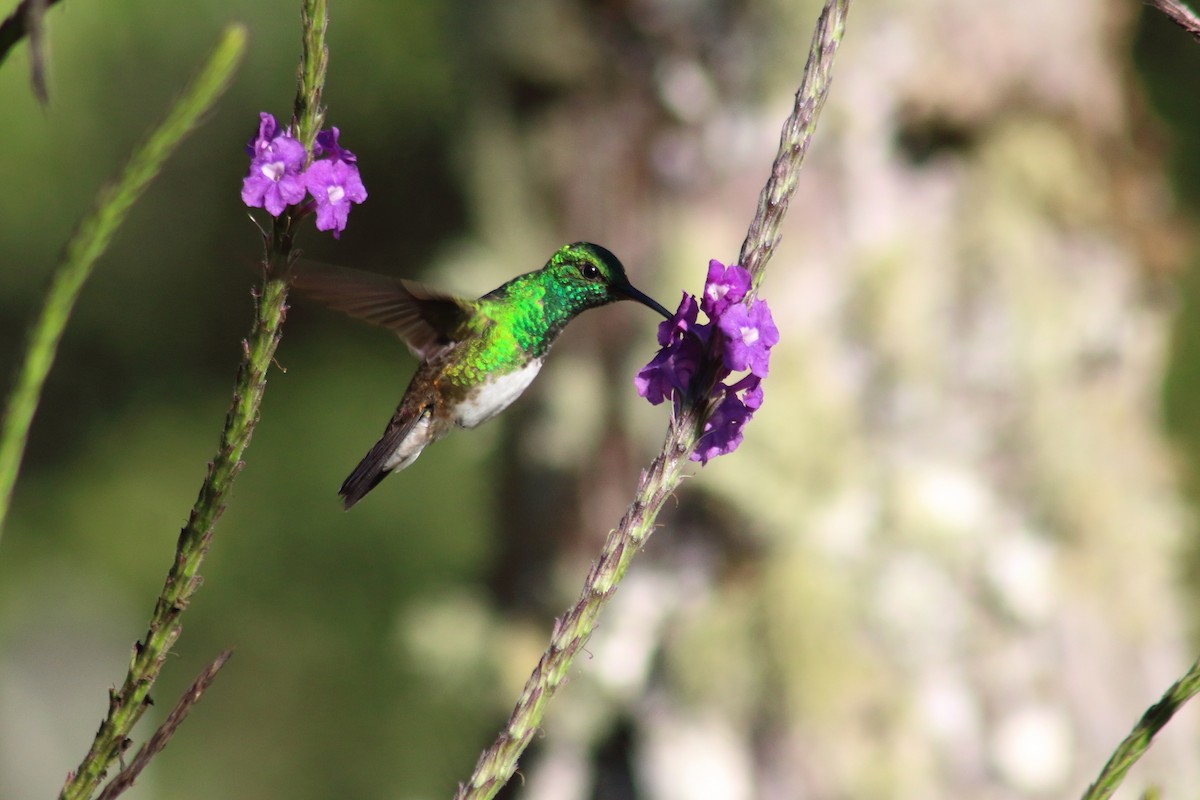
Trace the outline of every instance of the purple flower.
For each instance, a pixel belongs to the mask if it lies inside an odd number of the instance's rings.
[[[769,349],[779,342],[779,335],[766,302],[757,298],[749,308],[742,304],[731,305],[717,320],[717,325],[725,339],[723,357],[725,366],[732,371],[750,370],[754,375],[765,377],[768,371]]]
[[[764,393],[758,378],[755,383],[754,387],[745,393],[742,398],[745,407],[751,411],[755,411],[761,408],[764,398]],[[751,376],[757,379],[759,376]]]
[[[742,393],[742,398],[746,407],[752,411],[756,410],[761,407],[763,401],[762,378],[751,372],[735,383],[724,387],[725,391],[729,393]]]
[[[705,464],[711,458],[731,452],[736,449],[743,439],[743,427],[761,406],[764,398],[760,377],[751,373],[731,385],[720,385],[716,391],[724,391],[724,396],[705,425],[703,433],[690,459]]]
[[[753,412],[736,393],[728,391],[705,425],[703,433],[690,457],[694,461],[699,461],[702,465],[716,456],[730,453],[739,446],[743,438],[743,427],[750,418]]]
[[[699,307],[693,297],[684,293],[674,317],[659,324],[658,339],[661,348],[649,364],[638,372],[634,381],[638,394],[644,397],[652,404],[656,405],[673,396],[681,396],[686,393],[692,378],[704,358],[710,331],[708,325],[697,325]]]
[[[257,157],[261,150],[267,146],[276,136],[277,123],[272,114],[260,111],[260,122],[257,134],[248,141],[244,148],[247,155],[253,159]]]
[[[743,299],[750,287],[751,277],[747,270],[737,265],[725,266],[715,259],[710,261],[701,307],[711,320],[721,316],[727,308]]]
[[[278,131],[276,122],[272,115],[264,112],[260,114],[259,134],[247,144],[246,149],[251,158],[251,163],[242,188],[242,198],[247,207],[263,207],[273,216],[279,216],[287,206],[301,201],[306,193],[303,167],[306,154],[304,146],[286,131]]]
[[[319,230],[332,230],[336,239],[345,228],[351,204],[364,202],[367,194],[359,173],[355,154],[339,145],[340,130],[335,127],[318,133],[313,148],[315,160],[305,169],[307,155],[304,145],[293,136],[290,129],[280,130],[274,117],[263,111],[257,135],[245,145],[252,162],[242,186],[242,198],[248,207],[263,207],[273,216],[278,217],[289,206],[301,203],[308,192],[313,200],[296,211],[295,218],[300,219],[315,210],[317,215],[316,225]]]
[[[704,358],[703,346],[696,337],[689,337],[668,348],[664,346],[647,366],[638,371],[634,381],[638,394],[646,398],[651,404],[656,405],[673,396],[680,396],[686,393],[692,378]]]
[[[657,337],[660,345],[665,347],[674,342],[679,342],[690,334],[703,336],[703,340],[707,343],[707,325],[697,325],[699,308],[696,303],[695,298],[684,292],[679,306],[672,318],[659,323]]]
[[[341,147],[338,142],[340,131],[337,127],[318,132],[314,149],[316,157],[326,156],[335,161],[342,161],[352,164],[356,163],[357,159],[354,153]]]
[[[317,210],[316,228],[323,231],[332,230],[335,238],[340,238],[340,232],[345,229],[351,203],[361,203],[366,199],[367,193],[355,164],[344,160],[322,159],[311,164],[306,174],[307,187],[316,202]],[[336,132],[333,137],[336,148]]]
[[[673,318],[659,324],[658,339],[661,349],[635,377],[635,385],[639,394],[655,405],[672,398],[677,413],[694,388],[690,384],[708,359],[718,362],[707,368],[716,382],[710,398],[691,398],[697,402],[715,402],[714,406],[690,459],[704,463],[714,457],[732,452],[742,442],[744,425],[761,406],[764,398],[762,379],[768,374],[770,349],[779,342],[779,335],[766,302],[758,298],[748,306],[742,303],[751,286],[751,277],[748,271],[737,265],[725,266],[713,259],[710,263],[703,297],[698,307],[695,298],[685,293]],[[750,371],[732,383],[724,383],[730,372]],[[698,323],[698,310],[703,310],[709,318],[708,323]]]
[[[639,396],[646,398],[653,405],[658,405],[671,395],[675,385],[677,372],[671,362],[671,354],[663,347],[652,359],[647,365],[639,370],[634,379],[635,388]]]

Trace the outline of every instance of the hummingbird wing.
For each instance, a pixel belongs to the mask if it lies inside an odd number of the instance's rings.
[[[291,284],[298,292],[327,306],[367,322],[387,328],[396,333],[416,356],[425,362],[434,358],[456,342],[470,335],[475,310],[465,299],[431,289],[419,283],[375,273],[302,261],[295,265]]]

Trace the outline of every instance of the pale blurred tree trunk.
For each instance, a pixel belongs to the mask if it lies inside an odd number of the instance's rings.
[[[1191,660],[1177,582],[1183,534],[1191,529],[1156,420],[1168,321],[1161,276],[1181,255],[1168,227],[1172,204],[1156,155],[1139,145],[1145,124],[1128,72],[1134,5],[1093,0],[983,4],[964,0],[856,4],[818,139],[764,287],[784,337],[743,450],[700,471],[634,568],[549,718],[512,794],[528,798],[993,798],[1077,796],[1141,712]],[[537,265],[563,241],[599,241],[622,256],[636,284],[673,307],[680,288],[699,291],[708,258],[731,259],[741,242],[801,70],[819,3],[493,2],[479,6],[472,137],[463,158],[482,255],[459,259]],[[502,672],[523,680],[550,620],[571,598],[605,531],[616,522],[666,419],[633,398],[632,371],[652,354],[654,317],[633,304],[585,314],[555,351],[532,399],[510,412],[498,466],[499,557],[493,584],[502,607],[525,611]],[[1179,798],[1200,792],[1196,724],[1187,718],[1174,722],[1127,784],[1128,797],[1155,781]]]

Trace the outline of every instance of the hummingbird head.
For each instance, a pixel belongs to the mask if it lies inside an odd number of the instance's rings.
[[[601,246],[586,242],[577,242],[563,247],[553,255],[547,267],[563,291],[579,305],[579,311],[623,300],[634,300],[656,311],[668,319],[673,316],[667,309],[631,284],[620,261],[612,252]]]

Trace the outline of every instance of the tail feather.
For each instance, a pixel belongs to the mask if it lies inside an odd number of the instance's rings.
[[[384,479],[391,472],[382,467],[382,462],[369,457],[364,459],[344,481],[339,490],[339,495],[342,499],[344,510],[348,510],[360,500]]]
[[[338,491],[343,501],[344,509],[348,510],[374,488],[390,473],[404,468],[413,461],[424,447],[425,441],[408,443],[404,442],[417,423],[428,420],[429,412],[428,408],[405,409],[401,407],[392,419],[381,437],[345,480]],[[400,454],[401,447],[415,448],[415,452]]]

